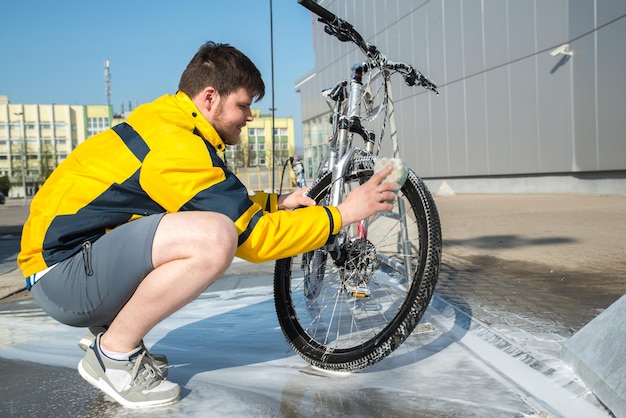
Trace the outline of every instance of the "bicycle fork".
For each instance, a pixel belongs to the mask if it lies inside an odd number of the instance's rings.
[[[334,134],[331,142],[330,165],[332,169],[332,177],[329,203],[335,207],[342,202],[344,191],[344,179],[356,149],[351,146],[352,134],[356,133],[364,139],[366,155],[374,155],[375,135],[361,125],[359,115],[363,94],[362,75],[369,70],[367,64],[358,64],[353,67],[346,113],[333,120]],[[413,274],[410,253],[410,247],[405,202],[399,198],[397,203],[400,228],[400,250],[403,254],[403,265],[392,260],[387,256],[380,255],[377,259],[400,273],[410,283]],[[399,148],[390,79],[386,73],[385,81],[388,98],[386,109],[394,158],[399,158]],[[346,243],[347,237],[344,230],[325,248],[338,265],[343,265],[345,256],[341,253]],[[328,96],[335,100],[335,105],[333,114],[337,115],[343,103],[345,83],[339,83]],[[367,239],[368,222],[367,219],[358,222],[356,226],[356,238],[364,243]]]

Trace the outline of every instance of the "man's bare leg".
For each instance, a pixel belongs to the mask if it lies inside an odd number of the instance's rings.
[[[153,244],[152,255],[154,270],[145,277],[131,298],[121,310],[101,339],[101,345],[104,349],[121,353],[129,352],[139,346],[144,336],[161,321],[193,300],[225,272],[232,262],[237,246],[237,232],[233,223],[226,215],[210,212],[178,212],[164,215],[156,231]]]

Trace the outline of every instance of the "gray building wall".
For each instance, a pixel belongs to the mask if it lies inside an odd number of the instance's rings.
[[[400,81],[394,93],[403,159],[424,179],[452,181],[460,191],[486,192],[497,189],[495,178],[505,177],[507,191],[515,191],[510,178],[524,178],[523,192],[529,191],[528,178],[570,176],[565,182],[538,181],[535,190],[541,192],[550,183],[555,188],[571,187],[575,191],[595,191],[571,179],[609,180],[611,187],[602,187],[596,192],[625,194],[626,146],[626,0],[440,0],[420,1],[398,0],[321,0],[320,4],[348,21],[392,60],[411,63],[440,86],[440,97],[416,88],[404,88]],[[315,145],[315,139],[307,138],[307,123],[327,113],[328,109],[319,92],[347,76],[353,63],[362,61],[362,55],[350,44],[343,44],[324,33],[322,25],[314,24],[316,67],[297,86],[301,93],[305,148]],[[552,51],[568,43],[571,55],[551,55]]]

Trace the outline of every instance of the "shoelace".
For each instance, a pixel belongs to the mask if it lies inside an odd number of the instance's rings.
[[[146,348],[145,357],[151,361],[151,363],[156,369],[159,373],[162,373],[162,369],[167,367],[166,365],[160,366],[156,364],[158,362]]]
[[[132,382],[136,385],[140,385],[146,387],[146,389],[150,389],[158,385],[164,379],[161,371],[154,367],[147,361],[146,356],[150,354],[145,349],[134,359],[134,363],[131,375]]]
[[[163,369],[167,369],[169,367],[165,364],[166,365],[156,365],[157,361],[156,360],[151,353],[150,353],[142,340],[140,344],[141,344],[142,349],[145,350],[145,357],[146,357],[150,360],[152,365],[162,374],[163,374]]]

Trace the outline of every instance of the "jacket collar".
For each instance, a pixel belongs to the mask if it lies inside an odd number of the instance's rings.
[[[218,152],[224,152],[226,148],[225,144],[214,128],[203,116],[195,104],[186,93],[179,91],[173,96],[173,99],[186,115],[191,119],[196,131],[207,141],[213,145]]]

